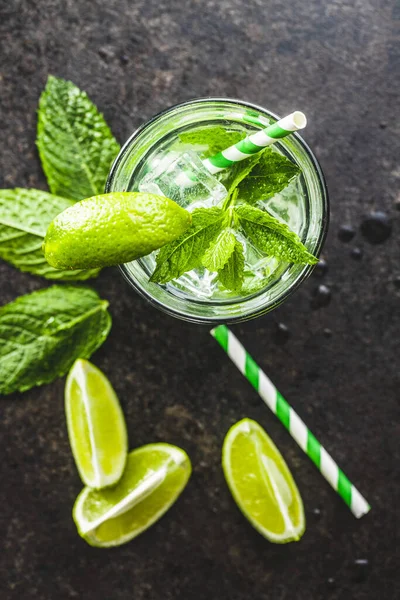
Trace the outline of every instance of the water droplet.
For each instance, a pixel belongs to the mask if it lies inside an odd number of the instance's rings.
[[[369,574],[370,568],[369,560],[364,558],[360,558],[355,560],[353,564],[353,575],[352,579],[356,582],[361,582],[365,581]]]
[[[129,62],[129,58],[126,54],[122,54],[120,57],[120,60],[121,64],[127,64]]]
[[[390,217],[385,213],[381,211],[374,211],[364,218],[361,224],[361,232],[368,242],[372,244],[379,244],[384,242],[390,237],[392,230],[392,225]]]
[[[326,261],[324,259],[320,259],[318,263],[316,264],[312,273],[319,277],[323,277],[327,273],[328,269],[328,265]]]
[[[398,275],[394,277],[392,281],[393,281],[393,285],[398,289],[400,289],[400,275]]]
[[[321,512],[320,508],[316,507],[314,508],[313,508],[312,512],[315,518],[319,519],[321,516]]]
[[[351,250],[350,255],[354,260],[361,260],[363,256],[363,252],[360,248],[356,247]]]
[[[328,587],[332,589],[336,587],[336,581],[333,577],[329,577],[327,580],[327,583]]]
[[[289,328],[283,323],[276,323],[275,328],[275,329],[272,335],[273,339],[274,342],[279,345],[283,345],[286,344],[289,339],[291,334]]]
[[[387,122],[383,121],[379,123],[379,127],[382,129],[386,129],[387,125]]]
[[[354,238],[356,232],[354,228],[352,226],[348,225],[341,225],[338,231],[338,239],[343,242],[346,243],[350,241]]]
[[[317,309],[328,306],[331,300],[331,289],[324,285],[319,285],[314,291],[313,296],[311,300],[311,309]]]
[[[332,330],[328,328],[325,328],[323,331],[324,336],[328,338],[332,337]]]

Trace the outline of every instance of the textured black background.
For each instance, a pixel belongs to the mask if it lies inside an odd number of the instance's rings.
[[[314,274],[286,304],[268,316],[233,329],[374,507],[369,515],[357,521],[243,379],[204,328],[179,322],[156,311],[130,291],[116,270],[107,270],[93,285],[110,301],[114,322],[110,338],[93,359],[110,376],[124,407],[132,447],[153,441],[166,441],[183,446],[192,458],[195,473],[181,499],[157,525],[127,546],[110,550],[91,549],[77,536],[70,511],[81,485],[69,449],[63,411],[63,381],[19,395],[1,398],[0,599],[170,600],[203,599],[213,600],[396,599],[400,593],[396,560],[397,509],[399,500],[399,291],[394,279],[399,277],[400,173],[398,158],[399,46],[396,42],[400,13],[397,0],[317,0],[284,2],[276,0],[90,0],[1,0],[0,187],[29,186],[47,189],[34,146],[37,101],[49,73],[71,79],[89,93],[122,143],[140,123],[165,107],[193,97],[212,95],[238,97],[263,105],[282,115],[298,107],[306,112],[310,121],[304,136],[315,151],[326,174],[332,205],[330,232],[324,251],[330,270],[322,281]],[[228,426],[244,416],[255,418],[265,427],[284,454],[301,490],[307,514],[307,531],[299,544],[272,546],[250,527],[234,505],[224,482],[220,464],[220,448]],[[383,246],[369,246],[358,233],[349,245],[337,240],[338,225],[346,223],[358,228],[364,214],[373,208],[385,209],[393,218],[393,235]],[[47,283],[0,264],[0,301],[4,303]],[[332,288],[332,303],[322,310],[310,311],[310,296],[321,281]],[[278,322],[285,322],[293,335],[286,346],[275,345],[272,337]],[[361,262],[349,257],[353,246],[364,249]],[[363,574],[353,563],[366,558],[370,564]]]

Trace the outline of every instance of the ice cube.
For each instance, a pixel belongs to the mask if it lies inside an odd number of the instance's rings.
[[[211,272],[204,268],[200,268],[191,271],[184,274],[176,280],[167,283],[167,287],[175,293],[180,292],[185,295],[188,293],[192,295],[196,298],[200,298],[204,299],[212,297],[217,287],[217,273]]]
[[[219,204],[227,195],[227,190],[204,166],[201,159],[191,150],[169,160],[168,155],[158,163],[152,171],[147,173],[139,183],[139,191],[152,193],[168,197],[176,202],[181,206],[190,210],[201,207],[210,207]]]

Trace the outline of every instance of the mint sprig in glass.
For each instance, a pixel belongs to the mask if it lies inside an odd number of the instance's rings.
[[[219,289],[240,293],[245,279],[245,267],[247,267],[247,279],[253,290],[262,289],[265,285],[265,277],[273,275],[276,260],[302,264],[314,264],[318,261],[305,247],[298,236],[283,222],[272,215],[264,205],[267,200],[286,189],[292,180],[298,176],[301,171],[291,161],[270,148],[266,148],[263,152],[236,164],[222,177],[227,185],[227,197],[220,207],[200,208],[193,210],[192,225],[180,238],[161,248],[156,257],[156,268],[150,280],[159,283],[166,283],[194,269],[204,267],[211,273],[217,273],[214,293],[218,293]],[[186,262],[185,257],[190,254],[190,258]]]
[[[166,111],[144,126],[128,141],[114,164],[105,191],[140,191],[167,195],[192,213],[192,224],[181,236],[151,255],[121,267],[125,276],[134,288],[162,310],[184,319],[201,322],[229,322],[245,319],[271,310],[287,297],[311,271],[322,245],[327,225],[327,196],[322,174],[316,160],[299,136],[291,135],[239,162],[228,159],[241,154],[241,145],[246,150],[246,140],[277,120],[263,109],[236,101],[204,99],[183,104]],[[224,170],[217,169],[202,181],[197,196],[192,182],[203,176],[204,164],[233,144],[237,149],[221,158]]]

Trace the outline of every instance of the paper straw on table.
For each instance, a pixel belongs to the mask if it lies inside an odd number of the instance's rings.
[[[354,486],[292,408],[282,396],[267,376],[255,362],[236,337],[226,325],[221,325],[209,332],[219,343],[239,370],[253,386],[267,405],[286,428],[301,448],[314,463],[324,477],[349,507],[355,517],[359,518],[368,513],[371,507],[366,500]]]
[[[203,161],[204,165],[212,175],[229,167],[235,163],[241,161],[258,152],[282,138],[298,130],[302,129],[306,126],[307,122],[306,116],[301,111],[296,111],[279,120],[275,123],[249,136],[230,147]]]

